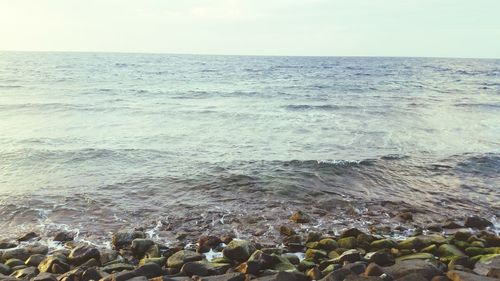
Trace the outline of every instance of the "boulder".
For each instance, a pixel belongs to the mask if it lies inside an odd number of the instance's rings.
[[[493,224],[489,221],[486,219],[476,216],[472,216],[467,218],[464,224],[465,227],[475,228],[479,229],[483,229],[487,227],[493,226]]]
[[[54,272],[56,271],[60,271],[60,269],[64,269],[64,272],[68,271],[71,267],[67,264],[61,258],[54,255],[50,255],[52,256],[47,256],[43,261],[42,260],[38,266],[38,270],[41,272],[57,273],[61,273],[59,272]]]
[[[35,255],[31,255],[25,262],[26,265],[29,266],[33,266],[37,267],[45,258],[47,256],[40,254],[33,254]]]
[[[204,256],[200,254],[193,251],[186,250],[182,250],[175,253],[167,259],[167,267],[175,268],[179,268],[180,269],[185,263],[190,262],[203,260]]]
[[[356,248],[357,244],[357,239],[354,237],[351,236],[349,237],[342,238],[338,240],[338,247],[346,249],[352,249]]]
[[[247,260],[256,249],[255,248],[250,242],[242,240],[232,240],[226,247],[223,251],[223,255],[229,259],[232,260],[239,262],[243,262]]]
[[[121,262],[117,262],[119,263],[113,263],[105,266],[101,269],[105,272],[110,273],[125,271],[131,271],[135,269],[135,268],[133,265]]]
[[[155,263],[148,263],[141,266],[140,266],[134,271],[137,276],[143,276],[149,279],[163,275],[162,267]]]
[[[500,279],[500,254],[496,255],[494,255],[490,257],[481,259],[475,264],[474,268],[474,272],[480,275],[481,275],[498,278]]]
[[[5,261],[14,258],[14,259],[25,260],[30,256],[30,253],[24,248],[16,248],[12,249],[8,249],[4,251],[0,260],[4,260]]]
[[[31,240],[40,237],[34,232],[30,232],[18,238],[17,241],[22,242]]]
[[[73,241],[74,237],[70,233],[64,232],[59,232],[54,236],[53,240],[59,242],[64,242]]]
[[[101,260],[100,259],[100,251],[95,248],[84,245],[75,248],[71,251],[68,257],[68,259],[69,263],[77,266],[82,264],[91,259],[95,259],[97,261]]]
[[[50,273],[46,272],[42,272],[38,274],[38,275],[31,279],[31,281],[57,281],[57,275]]]
[[[131,243],[131,247],[130,248],[134,256],[139,259],[143,257],[148,249],[155,244],[152,240],[139,238],[138,239],[134,239]]]
[[[20,279],[30,279],[38,275],[39,272],[37,268],[35,267],[25,267],[27,268],[17,270],[13,272],[10,276]]]
[[[364,258],[368,261],[374,263],[375,263],[380,266],[389,266],[394,264],[395,260],[393,256],[389,253],[381,251],[377,252],[371,252],[366,254]]]
[[[208,268],[206,264],[201,262],[187,262],[182,266],[181,271],[184,274],[188,276],[194,276],[192,275],[203,276],[208,276],[209,272]]]
[[[221,275],[212,276],[206,277],[195,277],[191,280],[198,281],[244,281],[245,279],[245,275],[241,273],[237,272],[233,272],[235,273],[229,273]],[[169,281],[164,279],[162,280],[149,280],[152,281]],[[187,279],[190,280],[192,279]]]
[[[403,277],[412,273],[417,273],[423,276],[429,280],[437,275],[441,275],[442,271],[437,267],[435,263],[430,261],[418,259],[411,260],[407,260],[401,261],[389,267],[385,267],[384,271],[388,273],[396,279]]]
[[[452,270],[447,272],[447,277],[453,281],[491,281],[498,280],[497,278],[493,278],[484,276],[478,275],[471,273],[456,270]]]
[[[112,236],[112,243],[115,248],[115,249],[119,249],[125,246],[127,246],[131,244],[134,239],[141,238],[145,238],[145,236],[144,232],[140,231],[121,231],[114,233]]]

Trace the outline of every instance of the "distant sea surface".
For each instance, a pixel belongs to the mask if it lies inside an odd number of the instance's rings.
[[[500,60],[473,59],[325,57],[274,57],[87,53],[44,53],[0,52],[0,233],[0,237],[8,238],[31,230],[48,235],[64,228],[88,239],[100,239],[116,229],[141,226],[164,238],[182,231],[201,233],[218,228],[246,235],[259,228],[270,231],[297,209],[315,216],[316,229],[375,223],[390,223],[398,212],[412,212],[415,224],[424,224],[476,214],[495,221],[500,214]]]

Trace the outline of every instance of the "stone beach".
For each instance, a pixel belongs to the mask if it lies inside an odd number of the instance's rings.
[[[390,235],[391,231],[385,227],[378,229],[347,228],[339,233],[312,231],[300,226],[315,220],[304,212],[298,211],[289,217],[289,223],[275,226],[280,235],[278,243],[270,237],[267,243],[265,237],[240,239],[233,233],[202,235],[193,240],[190,235],[178,235],[176,241],[165,243],[153,239],[142,229],[117,231],[111,235],[110,247],[104,248],[74,238],[74,233],[61,232],[48,239],[52,242],[48,244],[37,233],[31,232],[15,239],[0,241],[0,280],[65,281],[121,281],[220,280],[224,281],[251,280],[291,280],[353,281],[357,280],[412,281],[428,280],[477,281],[500,280],[500,238],[492,222],[482,217],[472,216],[460,221],[452,221],[409,230],[406,237]],[[412,215],[400,214],[403,219]]]

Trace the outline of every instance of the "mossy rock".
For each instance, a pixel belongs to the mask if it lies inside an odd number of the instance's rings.
[[[379,240],[373,241],[370,245],[371,252],[372,251],[374,251],[386,249],[390,249],[398,246],[397,242],[392,239],[381,239]]]
[[[431,245],[426,247],[422,249],[421,248],[421,252],[434,254],[437,254],[438,247],[434,244]]]
[[[329,265],[321,271],[322,275],[325,276],[338,269],[342,266],[338,264],[331,264]]]
[[[412,254],[403,256],[396,258],[397,263],[398,262],[406,260],[412,260],[416,259],[425,260],[435,260],[436,258],[433,254],[427,253],[414,253],[416,254]]]
[[[330,259],[334,259],[339,257],[341,255],[335,251],[330,251],[328,254],[328,258]]]
[[[352,249],[356,248],[357,244],[357,241],[355,237],[349,236],[351,237],[348,237],[342,238],[338,240],[338,247],[348,249]]]
[[[485,247],[484,242],[476,240],[477,241],[474,241],[470,242],[470,247],[484,248]]]
[[[319,241],[317,246],[318,248],[323,250],[330,251],[335,249],[339,247],[339,245],[334,239],[330,238],[326,238]]]
[[[283,254],[282,257],[284,257],[291,263],[295,265],[298,265],[300,262],[300,260],[298,256],[294,254],[290,253],[285,253],[287,254]]]
[[[301,260],[298,266],[298,270],[303,271],[305,271],[316,266],[316,264],[313,259],[309,259],[308,258]]]
[[[126,263],[115,263],[106,266],[102,268],[102,270],[108,273],[118,272],[126,270],[133,270],[135,269],[134,265],[133,265]]]
[[[22,265],[25,265],[25,261],[24,263],[23,261],[19,259],[12,258],[8,260],[4,263],[4,264],[9,267],[11,268]]]
[[[158,266],[162,266],[164,265],[166,261],[166,257],[154,257],[152,258],[144,258],[140,260],[139,265],[143,265],[149,263],[154,263],[160,265]]]
[[[319,260],[317,259],[322,259],[328,257],[328,253],[322,250],[312,249],[308,249],[305,254],[305,258],[310,259]]]
[[[500,247],[481,248],[477,247],[469,247],[465,249],[465,253],[469,256],[487,255],[494,254],[500,254]]]
[[[319,242],[317,241],[313,242],[309,242],[305,244],[306,247],[312,249],[319,249]]]
[[[310,216],[301,211],[298,211],[292,215],[289,219],[297,223],[306,223],[310,222],[311,219]]]
[[[468,242],[462,241],[454,241],[454,245],[461,249],[464,249],[470,247],[470,244]]]
[[[416,249],[420,249],[425,247],[424,241],[417,237],[411,237],[398,243],[397,248],[401,250],[405,249],[407,250]]]
[[[180,269],[185,263],[190,262],[198,261],[203,260],[204,256],[200,254],[193,251],[186,250],[182,250],[175,253],[167,259],[167,267],[174,268],[178,268]]]
[[[238,262],[244,262],[248,260],[248,259],[256,249],[254,245],[248,241],[242,240],[232,240],[226,247],[223,251],[223,255],[227,258]]]
[[[438,253],[440,257],[441,261],[448,262],[458,257],[465,256],[465,252],[464,254],[460,249],[453,245],[449,244],[442,244],[438,249]]]
[[[297,268],[285,257],[273,254],[272,257],[273,257],[274,263],[271,268],[272,269],[278,271],[297,271]]]
[[[215,258],[210,261],[213,263],[230,264],[232,263],[232,261],[225,257],[218,257],[220,258]],[[255,253],[258,251],[253,252]]]

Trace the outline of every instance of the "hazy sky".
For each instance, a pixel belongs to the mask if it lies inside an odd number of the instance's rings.
[[[151,52],[174,53],[241,54],[270,55],[313,55],[402,56],[489,57],[500,58],[500,0],[261,0],[24,0],[0,0],[0,50],[91,51]]]

